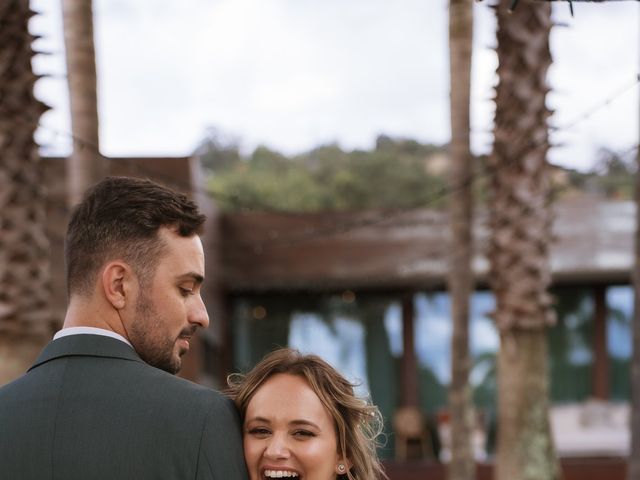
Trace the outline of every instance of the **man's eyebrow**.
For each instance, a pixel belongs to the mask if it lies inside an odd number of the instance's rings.
[[[204,280],[204,276],[198,273],[194,272],[188,272],[177,277],[179,281],[180,280],[191,280],[195,282],[197,284],[202,284]]]

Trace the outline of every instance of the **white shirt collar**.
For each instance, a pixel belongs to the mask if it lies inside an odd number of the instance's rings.
[[[86,334],[98,335],[107,336],[121,341],[127,344],[133,348],[130,342],[125,338],[121,335],[115,332],[106,329],[91,327],[82,326],[78,327],[74,327],[64,328],[56,333],[53,338],[55,340],[62,337],[71,335]]]

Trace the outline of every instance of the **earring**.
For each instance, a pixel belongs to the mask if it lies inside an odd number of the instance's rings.
[[[338,469],[341,474],[345,472],[346,468],[344,464],[339,464],[338,467]]]

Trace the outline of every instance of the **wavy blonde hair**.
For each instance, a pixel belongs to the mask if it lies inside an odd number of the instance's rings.
[[[352,480],[368,480],[387,479],[377,455],[378,439],[382,432],[383,422],[381,414],[377,408],[354,394],[354,385],[348,381],[329,364],[316,355],[303,355],[297,350],[282,348],[267,354],[247,375],[233,374],[229,376],[227,394],[232,398],[240,412],[243,422],[249,402],[258,389],[272,376],[278,374],[298,375],[304,378],[333,418],[337,434],[339,454],[347,459],[350,465],[346,473],[337,478]]]

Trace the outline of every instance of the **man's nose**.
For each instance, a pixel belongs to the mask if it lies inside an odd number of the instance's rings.
[[[194,297],[194,301],[190,309],[188,321],[201,327],[206,329],[209,325],[209,317],[205,305],[199,293],[198,295]]]

